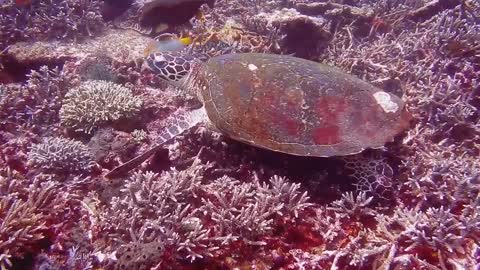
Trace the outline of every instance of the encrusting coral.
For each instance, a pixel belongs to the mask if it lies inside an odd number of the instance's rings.
[[[87,81],[69,91],[66,95],[59,113],[62,124],[69,128],[89,134],[99,127],[105,124],[132,117],[140,111],[143,101],[138,97],[134,96],[128,88],[116,83],[98,80],[100,81]]]

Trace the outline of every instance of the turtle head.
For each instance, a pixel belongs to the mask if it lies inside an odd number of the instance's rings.
[[[145,67],[152,71],[154,73],[158,75],[164,80],[177,87],[185,89],[187,87],[190,76],[192,72],[198,65],[199,61],[194,57],[183,53],[177,52],[156,52],[148,55],[145,62]]]

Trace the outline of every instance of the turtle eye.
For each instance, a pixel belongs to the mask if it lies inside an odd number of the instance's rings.
[[[147,64],[150,69],[164,79],[168,81],[179,81],[189,73],[190,69],[190,64],[185,58],[180,55],[165,53],[155,53],[150,55],[147,59]]]

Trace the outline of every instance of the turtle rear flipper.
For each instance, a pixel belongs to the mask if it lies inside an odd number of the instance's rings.
[[[166,119],[166,127],[161,132],[155,146],[154,146],[145,152],[134,158],[116,167],[105,175],[106,178],[114,178],[126,174],[131,170],[139,166],[163,146],[163,144],[178,135],[204,121],[207,119],[206,113],[203,107],[198,109],[187,112],[182,109],[178,110]]]

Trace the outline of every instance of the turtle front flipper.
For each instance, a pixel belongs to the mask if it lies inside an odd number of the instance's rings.
[[[188,112],[182,109],[178,110],[166,119],[166,127],[161,132],[155,146],[154,146],[145,152],[134,158],[116,167],[105,175],[106,178],[114,178],[126,174],[131,170],[139,166],[150,157],[168,141],[178,135],[204,121],[207,119],[206,113],[204,107]]]

